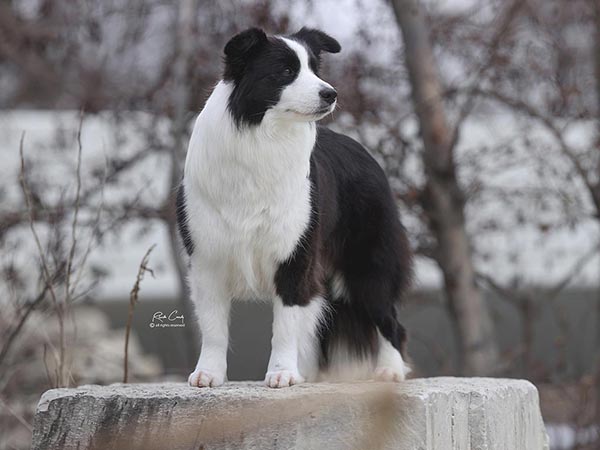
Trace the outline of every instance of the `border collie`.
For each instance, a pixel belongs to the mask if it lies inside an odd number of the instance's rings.
[[[202,336],[202,350],[194,372],[189,377],[189,385],[201,387],[218,386],[226,380],[229,316],[232,299],[272,299],[274,306],[272,350],[264,383],[274,388],[291,386],[305,381],[373,378],[390,381],[402,381],[409,370],[402,357],[407,333],[398,321],[396,307],[409,286],[412,266],[408,242],[384,171],[358,142],[315,123],[336,109],[337,91],[318,76],[321,53],[337,53],[342,49],[336,40],[323,32],[305,28],[290,36],[269,36],[255,27],[234,36],[225,46],[224,73],[195,122],[187,154],[183,180],[177,195],[177,216],[180,234],[190,257],[189,285]]]

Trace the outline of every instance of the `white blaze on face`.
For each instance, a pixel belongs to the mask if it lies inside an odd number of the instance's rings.
[[[332,86],[321,79],[310,69],[308,53],[303,45],[293,40],[285,38],[281,38],[297,55],[300,62],[300,70],[295,80],[283,89],[280,100],[275,108],[278,112],[296,119],[301,119],[310,121],[319,119],[330,113],[335,107],[335,102],[324,111],[319,92],[325,89],[333,89]]]

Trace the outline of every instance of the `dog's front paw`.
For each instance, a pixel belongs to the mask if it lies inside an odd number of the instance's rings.
[[[406,376],[408,372],[407,368],[396,369],[390,367],[382,366],[376,368],[374,376],[375,380],[379,381],[392,382],[399,382],[405,380]]]
[[[277,371],[273,371],[267,372],[265,379],[265,384],[272,388],[277,388],[288,387],[293,385],[302,383],[306,380],[296,371],[286,370],[279,370]]]
[[[219,386],[223,384],[225,380],[225,374],[218,374],[215,372],[209,371],[202,369],[197,369],[192,373],[191,373],[188,379],[189,385],[193,387],[214,387]]]

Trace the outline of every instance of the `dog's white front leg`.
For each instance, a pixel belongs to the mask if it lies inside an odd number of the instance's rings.
[[[195,370],[189,377],[188,381],[191,386],[198,387],[212,387],[222,385],[226,378],[227,364],[228,334],[231,299],[225,288],[224,278],[224,271],[218,270],[208,270],[199,267],[192,262],[190,274],[190,282],[191,294],[195,307],[202,339],[201,352]]]
[[[317,295],[305,306],[285,306],[279,297],[274,300],[274,308],[272,349],[265,381],[269,387],[286,387],[306,381],[304,380],[314,381],[318,376],[319,349],[318,326],[326,310],[325,300]]]
[[[273,330],[271,354],[265,379],[265,383],[269,386],[274,388],[285,387],[304,382],[304,378],[300,374],[298,370],[299,342],[302,324],[301,325],[300,320],[303,315],[300,306],[285,306],[279,297],[274,299],[273,320]]]

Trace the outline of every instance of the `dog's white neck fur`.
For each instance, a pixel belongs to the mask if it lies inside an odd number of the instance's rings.
[[[185,170],[186,184],[191,183],[191,187],[200,191],[219,212],[225,221],[233,224],[252,220],[266,208],[289,207],[291,201],[302,205],[307,200],[309,184],[310,157],[316,140],[316,122],[320,117],[311,114],[319,103],[319,91],[332,86],[322,80],[310,69],[308,54],[303,45],[291,39],[280,38],[295,52],[300,62],[300,70],[295,80],[283,89],[279,101],[266,111],[260,124],[252,126],[237,126],[228,107],[229,98],[233,89],[233,83],[220,80],[196,121],[189,145]]]

